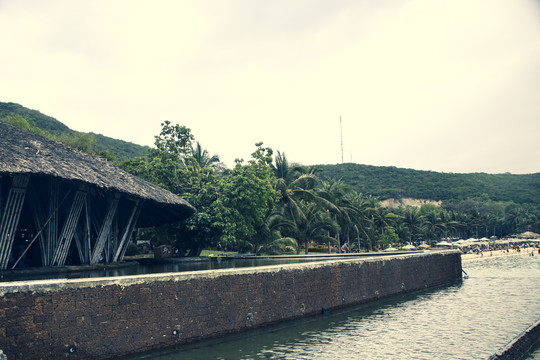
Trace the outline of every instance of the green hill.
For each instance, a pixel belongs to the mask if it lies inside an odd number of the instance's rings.
[[[15,103],[5,102],[0,102],[0,120],[14,115],[19,115],[26,120],[30,126],[36,127],[50,134],[59,135],[72,132],[71,129],[59,121],[36,110],[32,110]]]
[[[9,102],[0,102],[0,120],[60,141],[70,145],[75,144],[80,146],[81,142],[84,146],[82,150],[99,154],[107,152],[113,155],[116,160],[120,161],[135,157],[144,156],[147,152],[148,147],[121,140],[114,139],[100,134],[90,133],[83,133],[72,130],[64,124],[54,118],[44,114],[36,110],[32,110],[18,104]]]
[[[496,174],[476,173],[464,174],[432,172],[392,167],[374,166],[347,163],[335,165],[317,165],[321,170],[320,177],[326,179],[341,180],[360,193],[376,196],[381,199],[398,198],[409,198],[439,200],[461,200],[469,198],[473,198],[497,201],[513,201],[517,203],[540,205],[540,173],[519,175],[511,174]]]
[[[335,165],[318,165],[321,171],[319,175],[322,179],[330,179],[341,180],[362,194],[375,196],[383,200],[409,198],[440,201],[474,199],[500,201],[512,201],[516,203],[540,206],[540,173],[520,175],[475,173],[467,174],[444,173],[389,167],[364,165],[348,163]],[[74,131],[59,121],[36,110],[32,110],[15,103],[0,102],[0,121],[4,121],[58,140],[70,145],[87,146],[81,150],[102,155],[107,153],[112,154],[119,161],[147,155],[147,147],[93,133],[82,133]]]

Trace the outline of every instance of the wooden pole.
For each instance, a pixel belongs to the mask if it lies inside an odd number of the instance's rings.
[[[62,266],[65,264],[71,243],[75,232],[82,208],[86,199],[86,192],[84,191],[78,190],[74,197],[72,205],[65,222],[55,250],[52,262],[53,265]]]
[[[8,264],[9,258],[14,240],[23,205],[30,176],[26,174],[24,175],[16,175],[13,177],[12,184],[6,203],[6,207],[3,213],[0,225],[0,270],[6,269]]]
[[[130,238],[139,216],[142,207],[141,200],[136,200],[130,216],[127,223],[120,242],[118,246],[114,257],[112,262],[120,261],[122,260],[126,250],[129,243]]]
[[[60,185],[58,180],[54,179],[49,179],[49,212],[51,219],[48,225],[47,234],[46,246],[45,248],[47,261],[46,266],[52,265],[54,255],[54,251],[57,246],[58,238],[58,223],[59,219],[58,212],[59,207],[58,205],[60,193]]]
[[[109,205],[108,210],[102,225],[92,254],[90,264],[97,264],[104,249],[107,238],[110,234],[112,224],[118,206],[119,200],[119,195],[117,192]]]
[[[12,267],[12,269],[14,269],[32,245],[41,234],[42,232],[50,221],[51,221],[53,213],[51,215],[43,225],[41,228],[20,256],[17,260]],[[56,213],[58,210],[62,203],[66,200],[70,193],[70,191],[68,191],[62,201],[58,206],[55,211]]]

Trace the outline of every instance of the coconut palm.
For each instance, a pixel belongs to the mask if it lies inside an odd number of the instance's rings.
[[[358,228],[355,223],[356,210],[350,200],[350,196],[351,190],[340,180],[331,180],[329,181],[323,181],[317,191],[317,201],[320,206],[327,210],[339,226],[338,231],[335,235],[336,241],[338,244],[339,251],[341,251],[341,247],[342,239],[345,238],[347,243],[350,243],[351,234],[358,234]]]
[[[312,199],[314,195],[312,191],[318,184],[319,180],[314,169],[309,167],[305,167],[297,164],[289,164],[285,155],[278,151],[272,168],[277,179],[276,188],[280,193],[280,199],[279,206],[292,205],[292,208],[296,207],[299,200],[308,200]]]
[[[277,179],[276,188],[280,194],[280,200],[278,206],[277,212],[289,220],[289,226],[283,225],[284,229],[288,228],[289,231],[298,232],[295,228],[307,221],[307,216],[313,214],[313,209],[309,208],[310,212],[309,214],[304,213],[307,204],[314,203],[321,203],[325,201],[317,193],[316,188],[321,183],[316,174],[318,171],[316,168],[308,167],[297,164],[290,164],[287,159],[285,154],[278,151],[273,163],[272,168]],[[298,242],[302,242],[298,238]],[[308,251],[306,246],[306,252]]]
[[[376,237],[373,233],[373,222],[372,224],[373,213],[377,210],[373,207],[375,203],[371,201],[371,197],[367,197],[355,192],[351,192],[345,195],[345,200],[349,205],[352,210],[351,215],[352,224],[351,222],[352,233],[355,234],[359,250],[363,247],[369,250],[371,250]],[[362,247],[361,239],[365,240]]]
[[[295,238],[289,237],[283,237],[280,232],[281,228],[289,226],[288,219],[278,212],[275,212],[267,218],[264,225],[258,229],[256,234],[253,237],[249,243],[251,247],[251,251],[257,255],[266,254],[280,254],[284,252],[285,247],[290,247],[298,250],[298,244]]]
[[[214,155],[210,156],[209,152],[205,149],[203,149],[201,145],[198,141],[195,146],[192,150],[192,162],[196,167],[200,169],[209,168],[215,171],[221,171],[225,169],[224,165],[221,161],[218,155]]]
[[[424,215],[424,220],[423,225],[425,238],[431,241],[440,238],[445,233],[446,229],[446,225],[441,219],[440,214],[434,211],[430,211]]]
[[[402,222],[408,227],[410,232],[410,236],[409,241],[412,242],[417,239],[418,239],[423,230],[423,226],[422,226],[424,218],[420,213],[419,208],[415,207],[408,207],[405,211],[403,215]]]
[[[323,210],[320,206],[313,202],[297,201],[294,206],[290,203],[283,207],[279,208],[278,212],[281,217],[281,234],[285,235],[284,238],[291,238],[296,240],[299,245],[304,243],[305,249],[305,255],[309,252],[308,248],[310,242],[332,242],[335,240],[327,234],[334,233],[339,229],[337,224],[327,211]]]

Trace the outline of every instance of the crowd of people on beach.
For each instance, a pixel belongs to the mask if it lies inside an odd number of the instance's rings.
[[[489,245],[485,244],[475,245],[471,245],[458,248],[464,254],[474,254],[482,256],[484,255],[484,252],[489,252],[491,256],[494,251],[500,251],[508,253],[516,253],[527,252],[530,256],[534,256],[536,251],[540,256],[540,244],[536,243],[526,243],[516,244],[511,243],[509,244],[497,244]]]

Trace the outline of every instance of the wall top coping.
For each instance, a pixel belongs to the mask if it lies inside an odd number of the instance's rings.
[[[263,273],[275,273],[281,271],[305,270],[324,267],[332,267],[337,265],[373,262],[379,262],[383,263],[393,260],[438,256],[458,255],[462,253],[457,250],[444,250],[440,251],[428,251],[419,253],[394,254],[386,256],[380,256],[338,259],[329,260],[319,259],[313,262],[303,263],[272,265],[241,268],[235,268],[166,273],[94,278],[33,280],[29,281],[17,281],[0,283],[0,297],[9,293],[28,292],[53,292],[71,289],[116,286],[125,287],[129,286],[171,281],[175,282],[199,279],[211,279],[219,277]]]

